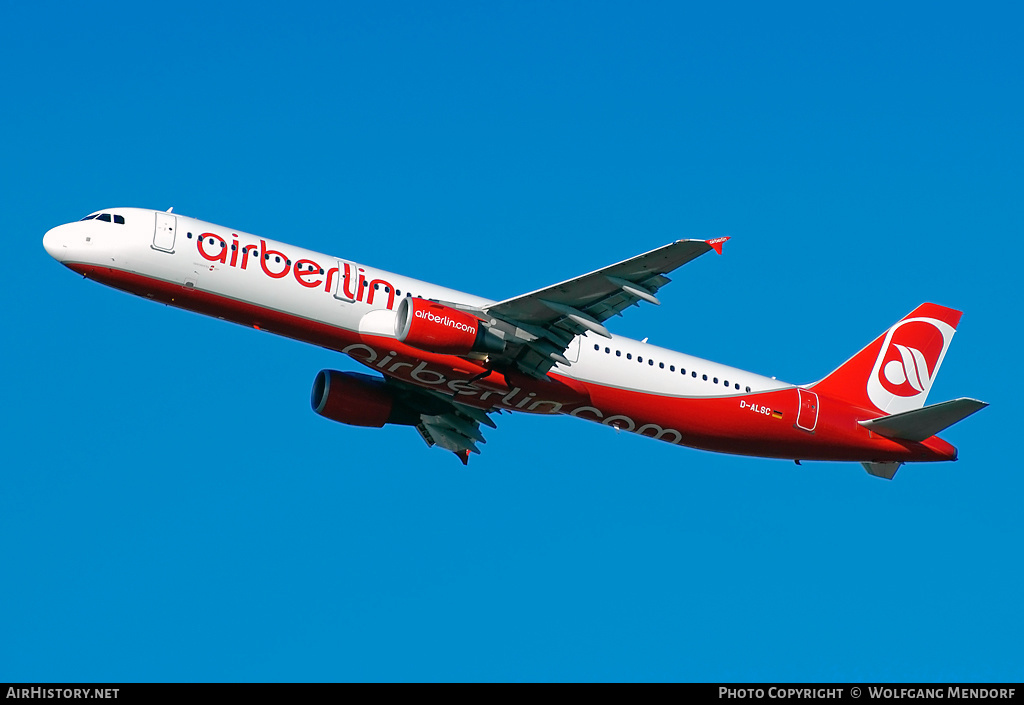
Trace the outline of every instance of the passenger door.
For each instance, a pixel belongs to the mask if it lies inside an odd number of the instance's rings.
[[[354,262],[339,259],[337,262],[338,273],[336,278],[334,290],[334,297],[339,300],[351,303],[356,300],[355,295],[350,295],[346,290],[346,282],[351,292],[356,292],[358,282],[357,267]]]
[[[164,252],[173,253],[174,249],[176,229],[176,216],[165,212],[156,212],[155,217],[155,227],[152,248]]]
[[[819,401],[816,393],[802,388],[798,388],[799,406],[798,415],[796,423],[797,427],[808,432],[812,432],[815,430],[818,417],[818,407]]]

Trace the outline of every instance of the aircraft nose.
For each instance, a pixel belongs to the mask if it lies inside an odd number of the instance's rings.
[[[62,262],[66,251],[64,240],[60,232],[60,225],[46,232],[43,239],[43,245],[48,254],[59,262]]]

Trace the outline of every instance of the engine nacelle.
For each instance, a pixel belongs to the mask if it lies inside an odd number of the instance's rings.
[[[311,393],[311,406],[316,413],[331,420],[355,426],[381,427],[386,424],[415,425],[420,422],[420,414],[394,398],[382,379],[369,375],[328,370],[320,370],[314,382]]]
[[[397,308],[395,335],[399,341],[419,349],[442,354],[465,355],[472,352],[499,352],[504,349],[504,343],[486,328],[479,319],[472,315],[435,302],[419,298],[407,297],[402,300]]]

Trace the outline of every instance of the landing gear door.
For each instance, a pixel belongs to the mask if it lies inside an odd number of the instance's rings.
[[[337,260],[337,274],[333,294],[336,299],[351,303],[355,301],[355,294],[357,283],[357,268],[355,264],[351,262],[343,260]]]
[[[155,217],[155,227],[152,248],[163,252],[173,253],[174,249],[176,225],[176,216],[163,212],[156,212]]]
[[[799,407],[796,426],[801,429],[810,432],[815,430],[818,418],[819,402],[816,393],[798,387]]]

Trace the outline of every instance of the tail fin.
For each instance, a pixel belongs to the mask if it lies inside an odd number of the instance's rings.
[[[843,399],[863,408],[877,410],[886,414],[895,414],[922,408],[960,320],[962,312],[925,302],[894,325],[832,373],[811,387],[814,391]]]

